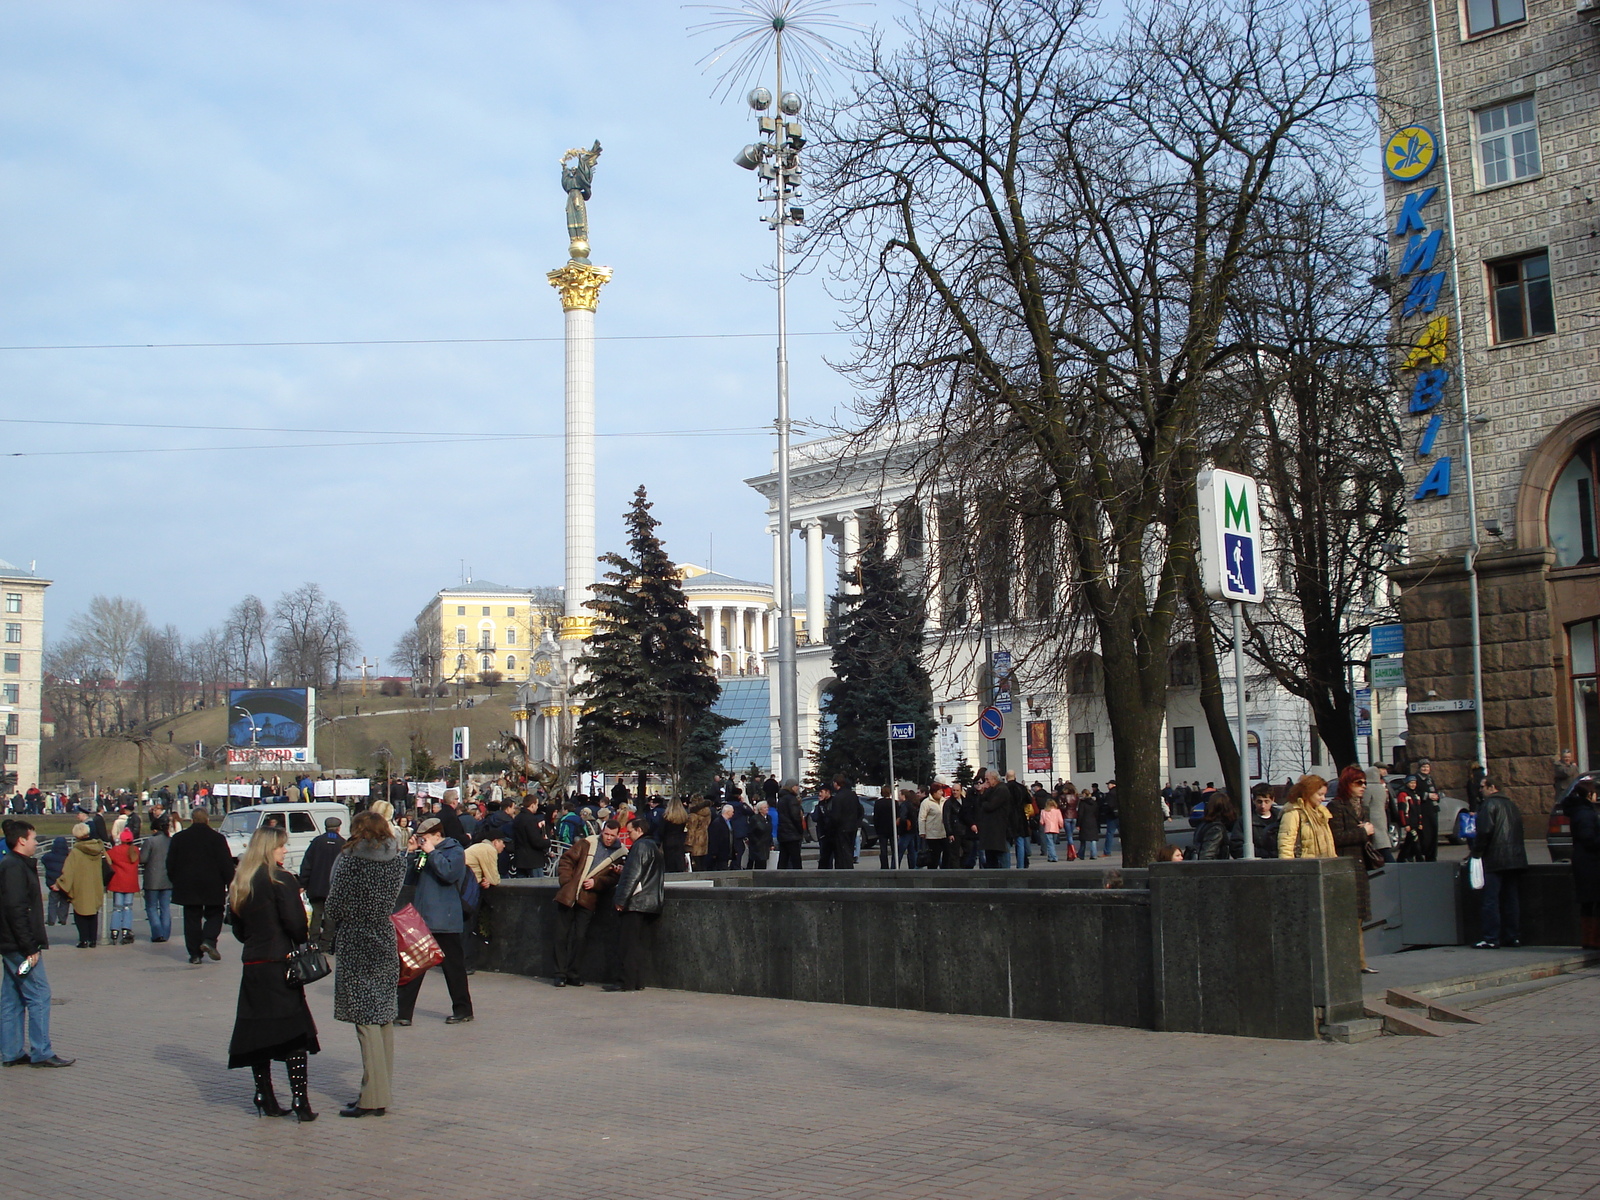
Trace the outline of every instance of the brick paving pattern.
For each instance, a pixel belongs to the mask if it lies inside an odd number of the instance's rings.
[[[310,1061],[316,1124],[258,1120],[249,1107],[249,1073],[223,1069],[238,980],[237,945],[226,946],[224,963],[189,968],[180,947],[138,945],[49,952],[55,1045],[80,1063],[69,1070],[0,1072],[0,1116],[14,1148],[28,1147],[29,1170],[7,1170],[5,1194],[12,1199],[115,1195],[117,1200],[292,1197],[595,1198],[802,1200],[838,1197],[1104,1198],[1577,1197],[1600,1195],[1595,1084],[1600,1075],[1600,972],[1480,1010],[1490,1023],[1444,1039],[1384,1038],[1356,1046],[1288,1043],[840,1007],[657,991],[618,995],[484,973],[473,977],[477,1022],[447,1029],[443,980],[427,981],[414,1027],[397,1031],[397,1106],[385,1119],[339,1120],[336,1109],[358,1091],[360,1067],[352,1029],[331,1020],[331,984],[311,989],[325,1052]]]

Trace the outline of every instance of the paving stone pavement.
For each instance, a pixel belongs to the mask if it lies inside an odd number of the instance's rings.
[[[13,1153],[26,1146],[30,1169],[6,1171],[5,1196],[20,1199],[115,1195],[117,1200],[291,1197],[572,1198],[811,1200],[818,1198],[1119,1198],[1579,1197],[1600,1195],[1595,1083],[1600,1077],[1600,972],[1480,1010],[1490,1023],[1444,1039],[1384,1038],[1356,1046],[1287,1043],[650,991],[617,995],[486,973],[472,977],[477,1021],[447,1029],[443,980],[426,983],[414,1027],[396,1031],[398,1104],[385,1119],[339,1120],[336,1109],[359,1090],[359,1058],[352,1029],[331,1020],[331,982],[311,988],[324,1050],[311,1060],[312,1099],[322,1118],[307,1126],[253,1116],[248,1073],[223,1068],[238,982],[237,945],[224,947],[224,963],[188,967],[178,946],[51,950],[54,1041],[73,1069],[0,1071],[0,1117]]]

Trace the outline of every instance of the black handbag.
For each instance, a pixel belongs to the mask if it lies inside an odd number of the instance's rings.
[[[289,986],[302,987],[330,975],[332,969],[327,956],[317,945],[308,942],[297,946],[289,955],[286,961],[286,976]]]

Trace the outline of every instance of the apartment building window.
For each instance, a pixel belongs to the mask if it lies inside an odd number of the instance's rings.
[[[515,655],[507,655],[506,660],[506,668],[508,672],[516,670],[517,661]]]
[[[516,614],[516,610],[515,606],[508,606],[506,612],[507,617],[514,618]]]
[[[1488,188],[1532,177],[1540,173],[1540,158],[1534,98],[1526,98],[1474,113],[1474,130],[1477,144],[1480,186]]]
[[[8,765],[15,765],[18,761],[18,746],[9,744],[5,748],[4,762]]]
[[[0,688],[0,696],[6,704],[14,705],[20,703],[20,685],[9,683]]]
[[[516,631],[515,627],[507,627],[505,637],[505,641],[507,645],[515,645],[517,640]]]
[[[493,661],[490,656],[484,655],[481,660],[481,671],[487,672],[493,669]]]
[[[466,607],[463,605],[459,605],[457,608],[457,616],[465,616],[466,611]]]
[[[22,610],[22,595],[17,593],[5,593],[5,611],[8,613],[20,613]]]
[[[6,736],[18,736],[20,731],[19,724],[19,715],[15,713],[6,714],[5,730]]]
[[[1556,553],[1556,565],[1563,568],[1600,562],[1600,498],[1597,494],[1596,479],[1600,477],[1600,439],[1592,439],[1580,447],[1559,476],[1551,494],[1547,520],[1547,531],[1550,542]]]
[[[1094,735],[1091,731],[1074,734],[1074,751],[1073,772],[1081,774],[1096,771]]]
[[[1467,0],[1466,9],[1468,36],[1475,36],[1503,27],[1523,22],[1525,18],[1525,0]]]
[[[3,660],[3,669],[5,673],[11,673],[15,674],[21,672],[21,655],[16,653],[5,653]]]
[[[466,636],[467,630],[463,627],[458,627],[456,631],[456,645],[465,645],[467,640]]]
[[[1196,746],[1195,727],[1172,727],[1172,767],[1177,768],[1196,768]]]
[[[491,613],[491,607],[486,605],[482,606],[481,615],[487,618]]]
[[[1495,342],[1500,343],[1555,333],[1555,326],[1548,251],[1542,250],[1530,254],[1488,263],[1493,301],[1493,334]]]
[[[22,625],[19,623],[7,622],[5,626],[5,642],[19,645],[22,641]]]

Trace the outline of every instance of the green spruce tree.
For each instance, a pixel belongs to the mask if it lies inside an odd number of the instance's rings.
[[[721,693],[699,620],[687,604],[679,574],[655,532],[659,523],[652,515],[645,487],[639,486],[627,516],[628,554],[608,553],[599,560],[609,568],[586,606],[596,612],[596,627],[585,653],[577,660],[581,681],[572,692],[585,706],[577,728],[578,753],[583,766],[617,772],[648,771],[670,775],[676,792],[697,730],[710,729],[720,749],[720,731],[733,723],[710,712]]]
[[[890,723],[915,723],[916,740],[894,743],[895,776],[925,783],[931,779],[933,722],[931,682],[922,661],[924,619],[922,607],[906,590],[898,561],[886,557],[882,527],[868,526],[857,562],[859,592],[839,595],[832,658],[835,683],[821,703],[826,715],[818,765],[824,779],[841,773],[861,781],[889,782],[887,728]]]

